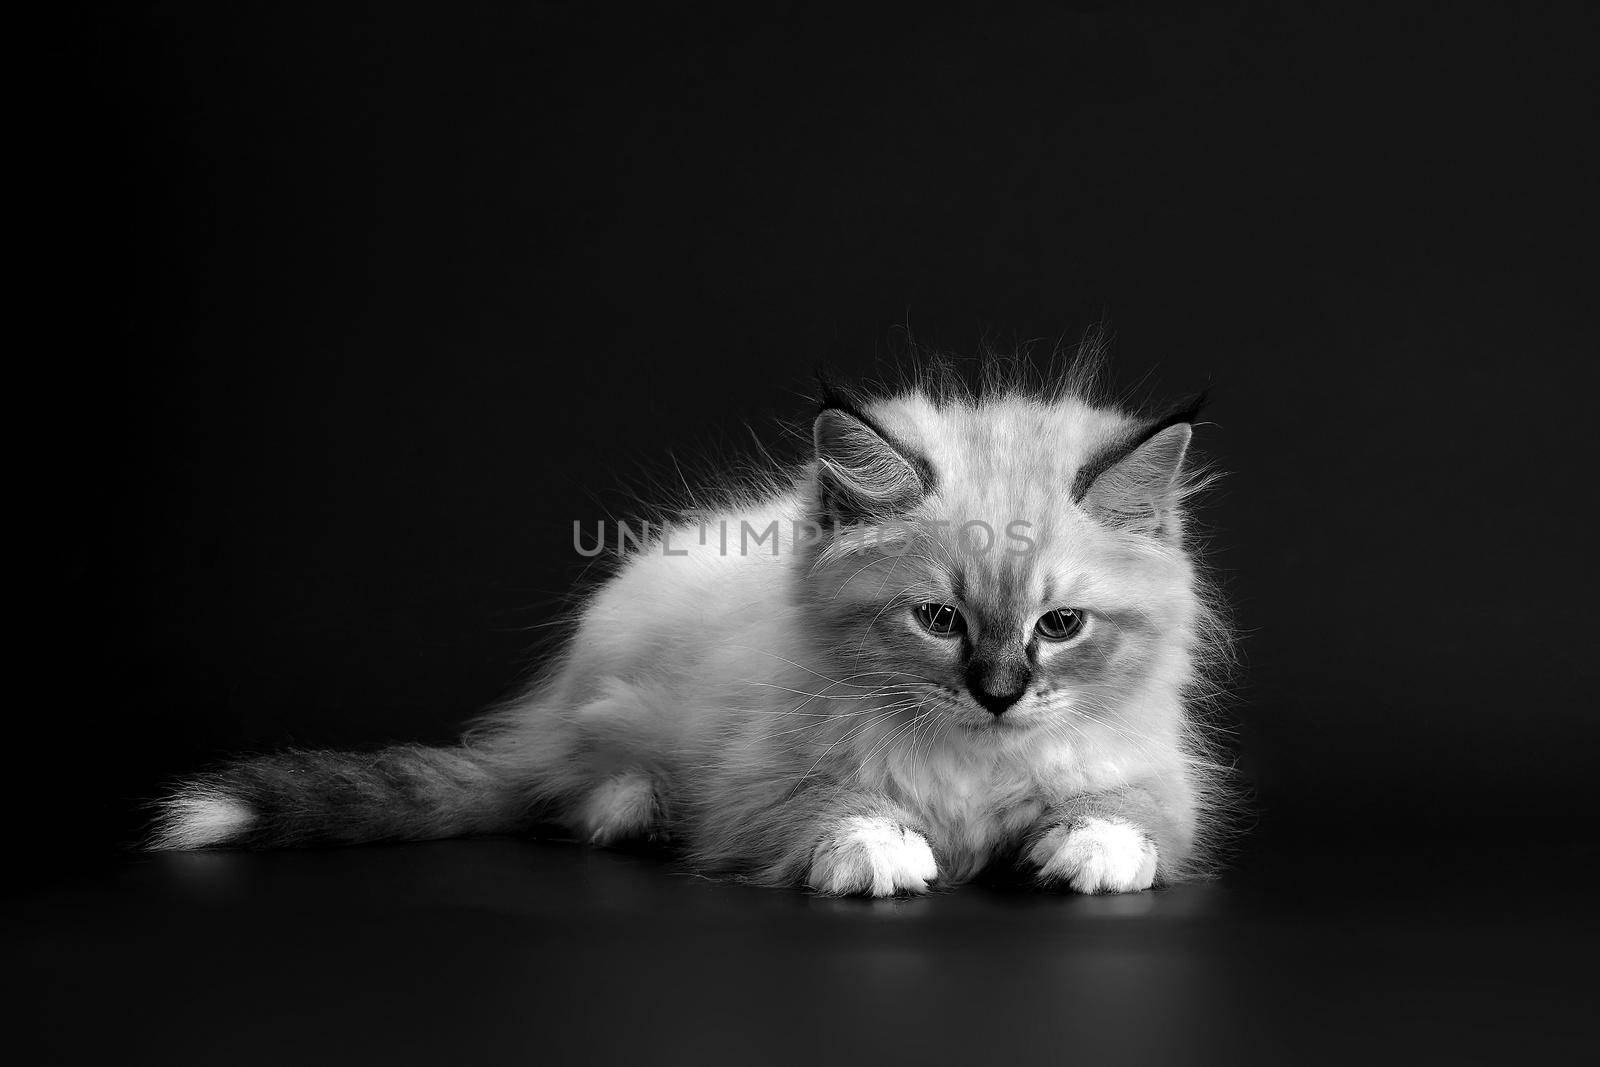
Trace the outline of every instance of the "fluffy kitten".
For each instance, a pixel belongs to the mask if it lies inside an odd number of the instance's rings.
[[[998,857],[1022,862],[1041,882],[1084,892],[1132,892],[1195,874],[1216,778],[1187,707],[1219,634],[1183,538],[1183,498],[1200,483],[1184,464],[1198,403],[1150,419],[1092,401],[1086,388],[1068,383],[1053,391],[991,390],[983,395],[923,387],[869,400],[827,393],[813,426],[814,460],[716,514],[693,515],[636,547],[588,602],[566,650],[525,695],[487,717],[455,747],[394,746],[366,754],[297,751],[243,761],[182,785],[164,805],[151,848],[264,847],[496,833],[554,819],[597,845],[646,836],[673,838],[694,868],[831,894],[898,895],[965,880]]]

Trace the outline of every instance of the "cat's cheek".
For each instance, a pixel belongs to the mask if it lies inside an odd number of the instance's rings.
[[[1077,820],[1050,831],[1030,849],[1029,858],[1039,868],[1038,879],[1048,884],[1063,884],[1080,893],[1113,893],[1136,892],[1150,888],[1154,880],[1158,859],[1156,847],[1137,827],[1122,821],[1089,817]]]
[[[852,817],[825,836],[815,849],[807,884],[816,891],[829,895],[865,895],[879,897],[925,892],[937,876],[937,863],[929,845],[921,835],[886,818]]]

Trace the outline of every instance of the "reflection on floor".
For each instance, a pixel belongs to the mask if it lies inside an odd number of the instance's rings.
[[[119,860],[50,888],[13,890],[6,940],[20,985],[21,1023],[40,1060],[287,1065],[304,1062],[856,1062],[1299,1063],[1568,1060],[1595,1040],[1597,924],[1590,906],[1599,849],[1591,842],[1509,844],[1502,835],[1364,850],[1256,851],[1219,882],[1120,898],[1042,893],[1000,878],[910,901],[829,900],[696,878],[654,853],[598,852],[550,841],[499,839],[313,852],[173,855]]]

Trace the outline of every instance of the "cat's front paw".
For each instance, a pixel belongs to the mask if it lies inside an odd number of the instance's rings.
[[[811,888],[828,895],[865,895],[885,897],[904,892],[924,893],[937,875],[937,865],[930,846],[921,835],[886,818],[853,816],[825,837],[815,848],[808,879]]]
[[[1038,868],[1039,880],[1052,884],[1064,882],[1074,890],[1083,893],[1112,893],[1135,892],[1151,888],[1157,865],[1157,848],[1138,827],[1122,821],[1087,817],[1074,820],[1048,832],[1030,849],[1029,858]]]

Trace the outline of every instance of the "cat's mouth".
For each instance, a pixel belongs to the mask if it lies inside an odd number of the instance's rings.
[[[982,708],[972,707],[970,708],[958,708],[953,718],[957,726],[970,733],[980,735],[986,734],[995,735],[1019,733],[1032,729],[1036,723],[1033,716],[1009,713],[997,716]]]
[[[957,721],[957,725],[964,730],[976,734],[987,734],[1016,732],[1029,728],[1026,724],[1003,718],[996,719],[991,715],[987,721],[962,719]]]
[[[934,691],[924,700],[924,712],[933,711],[941,714],[963,731],[975,735],[995,735],[1017,733],[1031,729],[1035,725],[1036,716],[1013,709],[998,716],[968,699],[949,687],[934,683],[929,686]]]

